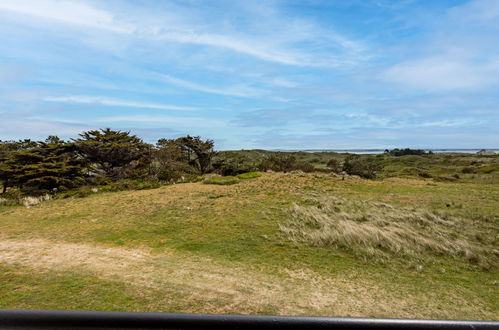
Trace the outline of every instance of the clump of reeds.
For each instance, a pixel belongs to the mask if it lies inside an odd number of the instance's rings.
[[[303,205],[294,205],[291,212],[291,217],[288,222],[280,226],[281,231],[292,241],[309,243],[315,246],[333,246],[346,249],[366,258],[384,260],[396,256],[420,260],[431,255],[439,255],[462,256],[472,262],[480,262],[489,265],[497,265],[498,251],[494,250],[494,239],[487,231],[468,220],[460,217],[442,214],[423,209],[403,207],[397,207],[384,203],[348,199],[331,196],[310,199]],[[482,238],[489,234],[489,240]]]

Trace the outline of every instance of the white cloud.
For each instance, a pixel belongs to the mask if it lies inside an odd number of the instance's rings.
[[[221,127],[225,126],[228,122],[221,120],[210,119],[198,117],[185,117],[163,116],[137,115],[132,115],[130,116],[111,116],[97,119],[95,122],[104,123],[129,122],[135,123],[137,122],[155,124],[153,125],[162,124],[174,124],[181,127],[199,127],[203,128],[216,126]]]
[[[263,91],[253,88],[245,86],[240,86],[225,88],[216,88],[205,86],[200,84],[185,80],[174,77],[170,75],[162,74],[157,74],[162,78],[168,82],[175,85],[189,89],[194,90],[210,93],[224,95],[242,97],[254,97],[260,95]]]
[[[445,14],[435,18],[435,22],[427,30],[432,32],[424,35],[419,39],[412,40],[406,46],[414,55],[409,59],[405,56],[404,60],[387,69],[381,74],[381,78],[386,81],[394,82],[403,86],[430,92],[437,92],[482,91],[493,86],[499,86],[499,34],[497,30],[499,26],[499,2],[495,0],[474,0],[449,9]]]
[[[134,102],[112,99],[95,96],[65,96],[61,97],[46,97],[42,100],[50,102],[76,103],[87,104],[98,104],[108,106],[128,107],[137,108],[157,109],[164,110],[178,110],[182,111],[191,110],[196,110],[199,108],[191,107],[177,106],[173,105],[157,104]]]
[[[361,59],[360,54],[366,49],[359,43],[348,39],[332,31],[326,31],[308,21],[290,20],[276,12],[269,15],[246,12],[245,15],[252,15],[247,21],[254,21],[250,29],[244,32],[231,30],[227,30],[224,24],[201,18],[202,13],[175,7],[178,12],[147,12],[128,7],[120,8],[119,13],[96,7],[87,2],[80,1],[50,0],[17,0],[12,2],[0,1],[0,10],[11,12],[53,22],[88,28],[99,29],[145,40],[164,41],[214,47],[227,49],[267,61],[296,66],[336,67],[351,64]],[[294,44],[313,41],[320,48],[326,46],[336,48],[335,55],[316,54],[302,50]],[[101,2],[100,6],[107,5]]]
[[[431,91],[443,91],[461,89],[476,89],[499,82],[499,59],[486,62],[474,62],[470,60],[460,59],[453,58],[449,56],[437,56],[403,62],[392,67],[383,73],[382,78],[386,80],[398,83],[414,88]]]
[[[102,29],[120,33],[129,33],[133,32],[133,27],[116,21],[111,13],[98,9],[83,2],[48,0],[18,0],[14,1],[0,1],[0,10],[4,10],[16,13],[35,17],[46,20],[51,20],[65,24],[78,25],[86,27]]]

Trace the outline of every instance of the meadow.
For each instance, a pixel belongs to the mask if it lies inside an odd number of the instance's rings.
[[[0,308],[255,314],[344,316],[499,320],[498,287],[499,156],[448,155],[389,157],[385,155],[377,156],[384,166],[376,181],[328,172],[326,164],[332,156],[342,160],[346,155],[325,153],[294,153],[299,160],[314,164],[316,171],[309,173],[294,171],[286,173],[260,172],[228,177],[210,175],[191,182],[166,185],[140,190],[108,191],[96,188],[82,197],[55,198],[27,205],[0,205]],[[237,155],[251,159],[266,151],[239,151]]]

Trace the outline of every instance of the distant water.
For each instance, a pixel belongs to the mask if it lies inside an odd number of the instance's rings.
[[[365,154],[377,154],[384,153],[385,149],[303,149],[301,150],[275,150],[278,151],[292,151],[315,152],[332,152],[342,153]],[[484,150],[496,153],[499,153],[499,148],[495,148],[461,149],[426,149],[422,148],[423,150],[427,151],[431,151],[434,153],[457,153],[476,154],[479,150]],[[410,148],[413,149],[419,149],[417,148]]]

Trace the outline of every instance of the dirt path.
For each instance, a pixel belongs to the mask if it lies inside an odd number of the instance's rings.
[[[119,248],[112,248],[70,243],[56,243],[42,239],[23,240],[0,237],[0,263],[29,267],[38,272],[63,271],[85,272],[103,279],[123,282],[146,289],[161,290],[167,287],[171,295],[172,290],[192,301],[202,301],[205,309],[201,312],[218,313],[256,313],[263,306],[271,306],[276,309],[276,314],[292,315],[303,314],[313,315],[368,316],[372,315],[406,317],[424,317],[425,313],[414,313],[418,306],[409,306],[412,300],[405,296],[395,296],[373,283],[363,281],[360,285],[347,278],[327,279],[309,270],[284,270],[281,274],[271,275],[239,265],[223,265],[212,260],[190,255],[183,255],[173,251],[159,255],[153,255],[147,250]],[[426,312],[432,307],[425,304]]]

